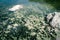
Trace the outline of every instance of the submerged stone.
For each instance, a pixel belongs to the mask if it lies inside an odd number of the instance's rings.
[[[55,27],[60,28],[60,12],[54,12],[52,15],[52,13],[47,15],[47,22],[49,22],[49,24],[53,27]]]
[[[23,8],[23,5],[17,5],[13,6],[13,7],[8,10],[10,11],[15,11],[20,9]]]

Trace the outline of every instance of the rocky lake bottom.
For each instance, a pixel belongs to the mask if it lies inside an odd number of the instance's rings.
[[[60,1],[59,0],[55,1],[53,1],[53,3],[50,1],[47,2],[46,0],[0,0],[0,40],[60,40],[60,31],[59,33],[60,29],[60,14],[59,9],[60,9],[58,4]]]

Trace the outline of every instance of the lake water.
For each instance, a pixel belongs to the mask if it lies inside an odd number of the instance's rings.
[[[43,1],[40,2],[38,1],[36,2],[31,0],[0,0],[0,13],[2,13],[2,11],[6,11],[10,7],[14,6],[14,5],[23,5],[27,7],[27,6],[33,5],[35,7],[36,6],[38,8],[39,7],[39,9],[45,11],[46,10],[50,12],[56,11],[54,10],[55,8],[53,8],[53,6],[51,6],[50,4],[47,4],[46,2]],[[50,11],[51,9],[52,11]],[[39,6],[40,6],[40,7]],[[52,10],[53,9],[53,10]]]
[[[44,14],[44,12],[48,13],[51,12],[55,12],[56,10],[53,6],[43,1],[39,2],[32,1],[28,0],[0,0],[0,14],[4,14],[3,13],[7,11],[5,10],[7,10],[13,6],[16,5],[24,5],[27,9],[27,7],[31,9],[34,9],[35,12],[42,13],[43,12]],[[59,40],[59,39],[58,38],[58,40]]]

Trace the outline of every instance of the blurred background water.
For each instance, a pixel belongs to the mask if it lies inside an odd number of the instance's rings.
[[[33,5],[34,6],[34,5],[37,5],[37,8],[38,8],[38,6],[40,6],[40,10],[44,9],[43,10],[47,10],[51,12],[55,11],[55,8],[52,5],[45,2],[44,0],[0,0],[0,13],[2,13],[3,11],[6,11],[9,7],[12,7],[13,5],[22,4],[22,5],[25,5],[26,7],[30,5]],[[40,5],[39,4],[40,4]],[[51,10],[50,9],[51,9]],[[52,9],[53,9],[53,10]],[[52,11],[51,11],[52,10]]]
[[[13,5],[17,5],[18,4],[30,5],[30,4],[37,5],[37,3],[39,3],[43,5],[43,4],[45,5],[48,6],[48,5],[52,6],[56,9],[53,10],[57,9],[60,10],[60,1],[59,0],[53,0],[53,1],[52,0],[51,1],[50,0],[49,1],[48,0],[0,0],[0,11],[1,11],[7,8],[7,7],[13,6]],[[47,5],[47,4],[49,4]]]

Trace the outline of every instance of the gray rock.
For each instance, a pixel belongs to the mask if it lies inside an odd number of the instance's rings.
[[[51,13],[47,15],[47,22],[49,22],[49,24],[53,27],[60,28],[60,12],[54,12],[53,14]]]
[[[46,18],[47,18],[47,22],[49,22],[53,17],[54,16],[50,13],[51,14],[48,14]]]

